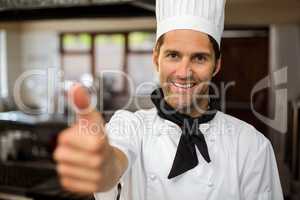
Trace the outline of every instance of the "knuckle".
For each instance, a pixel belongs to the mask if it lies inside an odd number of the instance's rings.
[[[54,157],[57,162],[64,162],[62,161],[68,160],[69,155],[70,157],[69,149],[63,146],[60,146],[59,148],[58,146],[54,153]]]
[[[71,186],[71,182],[66,178],[61,178],[60,181],[61,185],[66,188],[72,187]]]
[[[63,130],[63,131],[59,133],[58,138],[57,140],[59,144],[62,143],[64,143],[65,140],[66,142],[67,136],[68,131],[69,133],[69,129],[67,129]]]
[[[53,156],[52,156],[55,161],[58,161],[58,153],[56,149],[53,154]]]
[[[62,158],[62,153],[61,148],[58,147],[55,151],[53,155],[54,160],[58,161],[59,162]]]
[[[65,171],[66,171],[64,165],[59,164],[58,166],[57,164],[57,170],[58,174],[63,175],[64,175]]]

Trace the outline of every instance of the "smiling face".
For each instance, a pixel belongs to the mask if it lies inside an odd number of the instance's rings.
[[[166,100],[173,108],[191,116],[197,116],[207,105],[207,99],[203,96],[208,94],[208,84],[213,76],[219,71],[220,65],[220,59],[216,59],[212,43],[207,35],[198,31],[188,30],[175,30],[165,34],[162,45],[160,47],[159,51],[156,49],[153,54],[153,60],[157,67],[157,70],[159,74],[160,83]]]

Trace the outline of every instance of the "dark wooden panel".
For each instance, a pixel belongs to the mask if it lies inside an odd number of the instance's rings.
[[[259,130],[267,135],[267,126],[258,120],[254,115],[251,109],[250,104],[251,91],[259,81],[268,75],[269,45],[268,37],[256,37],[250,38],[224,38],[222,45],[222,67],[221,71],[214,79],[218,86],[221,86],[221,83],[227,84],[231,82],[235,82],[235,85],[229,87],[226,93],[226,113],[230,114],[251,124]],[[269,96],[269,91],[266,89],[259,92],[254,95],[253,104],[256,111],[265,116],[268,116]]]

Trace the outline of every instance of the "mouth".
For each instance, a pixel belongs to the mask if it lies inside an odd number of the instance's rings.
[[[172,84],[176,87],[184,89],[188,89],[193,87],[197,84],[193,83],[183,83],[185,84],[181,83],[172,82]]]
[[[179,93],[183,94],[192,93],[194,89],[197,84],[196,83],[192,83],[176,82],[171,82],[170,84],[170,88],[173,93]]]

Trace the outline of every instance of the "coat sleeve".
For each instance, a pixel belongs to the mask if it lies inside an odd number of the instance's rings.
[[[277,165],[273,149],[270,141],[266,138],[260,133],[254,129],[254,134],[248,132],[248,137],[244,137],[244,143],[246,147],[242,148],[241,153],[244,154],[244,159],[240,173],[241,199],[244,200],[283,200],[283,196],[279,176]]]
[[[142,130],[140,121],[138,117],[133,113],[124,110],[120,110],[115,113],[111,119],[106,125],[106,134],[108,134],[109,143],[120,150],[126,155],[128,162],[128,166],[125,172],[120,178],[119,182],[122,186],[126,185],[128,181],[128,177],[133,164],[135,163],[136,159],[140,154],[141,139],[140,135],[142,134],[141,131]],[[113,200],[117,199],[118,193],[118,187],[117,185],[110,190],[110,191],[98,193],[94,193],[95,200]],[[124,196],[124,189],[123,187],[121,199],[124,199],[123,194]]]

